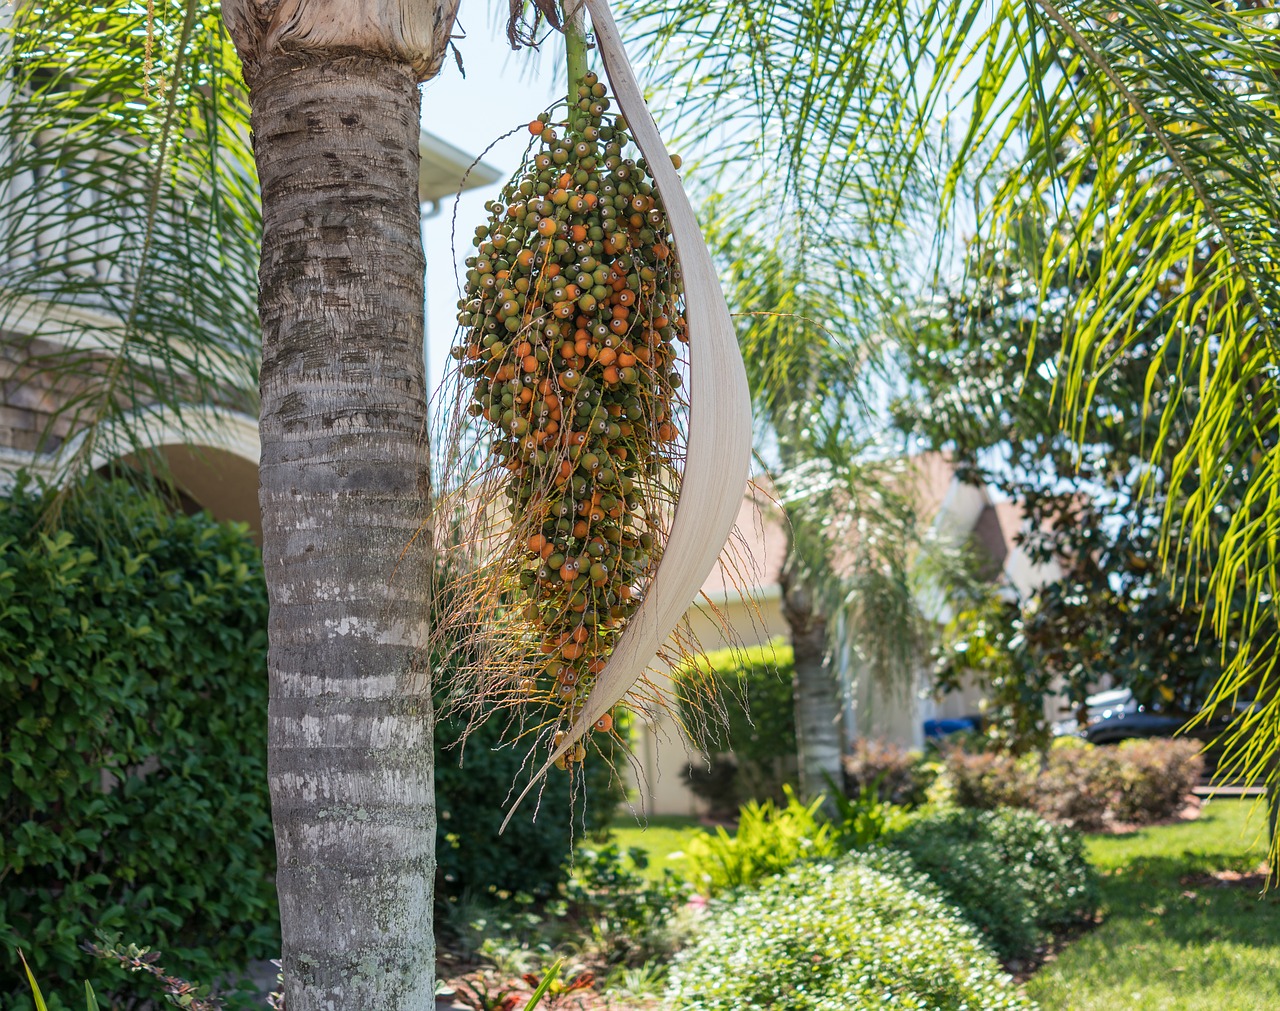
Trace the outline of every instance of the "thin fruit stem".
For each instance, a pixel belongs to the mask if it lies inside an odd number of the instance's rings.
[[[577,89],[588,70],[585,19],[585,4],[580,0],[565,0],[565,17],[564,30],[566,49],[568,76],[568,99],[570,111],[574,108],[578,99]]]

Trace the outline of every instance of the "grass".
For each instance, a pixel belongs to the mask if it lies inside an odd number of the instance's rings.
[[[1261,809],[1250,819],[1251,801],[1219,800],[1207,803],[1198,821],[1145,829],[1121,836],[1090,836],[1089,857],[1102,874],[1103,924],[1071,945],[1027,983],[1027,992],[1046,1009],[1073,1011],[1157,1011],[1231,1011],[1280,1007],[1280,895],[1260,897],[1256,882],[1232,886],[1208,876],[1218,872],[1253,873],[1265,856]]]
[[[678,862],[681,858],[686,840],[692,835],[706,832],[696,818],[680,816],[651,816],[644,825],[619,818],[612,830],[612,838],[624,849],[635,847],[647,850],[650,862],[644,873],[651,880],[660,880],[665,869],[669,868],[678,873],[679,869]]]

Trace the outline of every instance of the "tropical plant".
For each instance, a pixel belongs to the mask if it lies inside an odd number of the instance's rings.
[[[706,895],[713,895],[728,889],[751,885],[785,870],[797,861],[830,857],[839,852],[835,827],[818,813],[826,800],[822,793],[806,804],[800,801],[788,785],[785,806],[775,805],[772,801],[750,802],[741,809],[737,830],[732,836],[722,827],[717,827],[715,835],[704,834],[691,837],[686,846],[685,872],[694,888]]]

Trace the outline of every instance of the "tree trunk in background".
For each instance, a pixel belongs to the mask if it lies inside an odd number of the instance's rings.
[[[827,661],[827,617],[820,610],[811,591],[788,564],[781,577],[783,615],[789,626],[794,656],[794,676],[793,687],[801,793],[807,799],[829,790],[827,776],[840,790],[842,783],[840,714],[841,706],[837,683]]]
[[[289,1011],[421,1011],[434,1007],[433,889],[435,849],[431,688],[427,663],[426,538],[419,539],[429,488],[425,440],[424,285],[418,194],[419,83],[439,66],[430,38],[442,53],[457,5],[406,1],[396,18],[384,0],[226,0],[223,14],[246,69],[264,221],[259,303],[263,329],[260,492],[264,564],[270,599],[269,773],[277,847],[286,1001]]]

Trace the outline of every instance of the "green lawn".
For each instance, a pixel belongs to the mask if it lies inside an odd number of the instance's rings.
[[[1089,857],[1102,873],[1105,922],[1069,947],[1029,982],[1026,990],[1047,1009],[1077,1011],[1177,1009],[1181,1011],[1247,1011],[1280,1008],[1280,896],[1259,897],[1257,886],[1229,887],[1206,879],[1213,872],[1251,872],[1264,857],[1265,842],[1257,836],[1263,824],[1260,810],[1250,820],[1251,801],[1221,800],[1207,803],[1199,821],[1147,829],[1123,836],[1090,836]]]
[[[643,825],[621,815],[615,822],[612,831],[612,838],[624,849],[635,847],[648,851],[650,862],[645,875],[654,880],[661,879],[665,867],[677,872],[685,840],[692,835],[706,831],[695,818],[678,816],[652,816]]]

